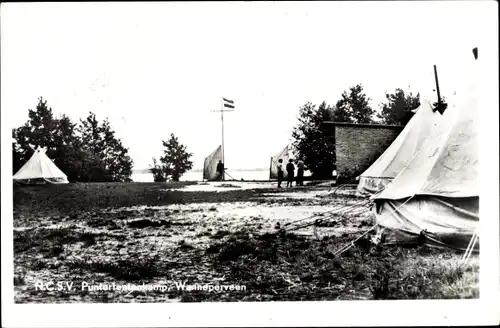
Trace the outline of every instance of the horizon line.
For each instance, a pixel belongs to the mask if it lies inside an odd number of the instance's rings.
[[[270,168],[258,168],[248,169],[242,168],[238,168],[236,169],[232,169],[232,171],[258,171],[267,170]],[[150,170],[150,168],[145,168],[143,169],[132,169],[132,172],[135,173],[151,173],[149,172],[144,172]],[[201,172],[204,170],[202,169],[191,169],[186,172]],[[230,169],[229,171],[231,171]]]

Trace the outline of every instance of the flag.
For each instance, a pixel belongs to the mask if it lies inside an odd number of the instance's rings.
[[[234,106],[234,102],[233,100],[229,100],[225,98],[221,98],[223,99],[223,107],[231,108],[235,108]]]

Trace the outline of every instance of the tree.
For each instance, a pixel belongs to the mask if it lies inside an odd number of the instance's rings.
[[[160,159],[161,165],[158,164],[155,158],[153,158],[153,167],[150,169],[153,174],[155,182],[165,181],[169,179],[173,181],[179,181],[180,177],[187,171],[191,169],[193,164],[190,160],[192,153],[188,153],[185,146],[179,143],[178,138],[172,133],[167,141],[162,141],[164,155]]]
[[[357,123],[373,123],[373,115],[375,112],[369,105],[370,98],[367,97],[363,92],[363,86],[360,84],[350,88],[348,93],[347,91],[342,92],[341,98],[336,105],[335,112],[337,121]]]
[[[13,146],[13,169],[15,173],[33,155],[35,149],[39,146],[48,148],[48,154],[52,149],[55,141],[53,137],[55,133],[54,128],[57,124],[56,119],[53,114],[51,108],[47,107],[47,103],[41,96],[37,105],[36,110],[28,109],[28,121],[20,127],[12,130]]]
[[[305,165],[316,178],[327,178],[331,176],[334,166],[335,158],[335,154],[333,145],[327,142],[327,137],[320,129],[321,122],[332,121],[335,115],[335,110],[324,102],[317,107],[309,102],[299,108],[298,125],[293,129],[292,136],[294,139],[293,145],[298,154],[303,160]]]
[[[77,130],[80,134],[82,148],[87,154],[82,159],[83,166],[82,168],[85,172],[85,177],[91,181],[97,181],[106,182],[113,181],[118,182],[131,181],[133,162],[128,153],[128,149],[124,147],[120,139],[116,138],[115,132],[111,127],[109,120],[106,118],[101,124],[97,119],[95,114],[91,112],[85,120],[80,120],[80,125]]]
[[[390,94],[386,93],[387,102],[381,104],[381,110],[377,116],[383,124],[400,125],[406,125],[414,115],[412,111],[420,106],[420,94],[413,96],[411,92],[405,93],[401,88],[397,88],[394,93]]]
[[[150,172],[153,174],[154,182],[163,182],[167,180],[167,177],[166,177],[162,166],[157,164],[159,163],[157,161],[154,157],[153,160],[153,166],[154,167],[150,168]]]

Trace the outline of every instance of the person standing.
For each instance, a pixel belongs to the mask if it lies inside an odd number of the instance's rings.
[[[297,182],[296,184],[300,186],[303,186],[304,167],[304,162],[299,158],[297,161]]]
[[[293,164],[293,159],[290,159],[289,162],[286,167],[287,173],[287,187],[292,187],[293,185],[294,175],[295,167]]]
[[[283,180],[284,175],[283,166],[283,160],[279,158],[277,166],[278,180],[278,188],[282,188],[281,185],[281,184]]]
[[[224,180],[224,165],[220,159],[218,165],[217,163],[217,167],[216,169],[219,175],[218,179],[221,181]]]

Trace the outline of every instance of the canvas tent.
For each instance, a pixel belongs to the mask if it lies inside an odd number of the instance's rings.
[[[220,145],[217,149],[212,152],[209,156],[204,159],[203,178],[204,180],[213,181],[217,180],[219,178],[219,174],[217,171],[217,165],[220,159],[221,161],[222,159],[222,148]]]
[[[16,182],[26,184],[49,183],[59,184],[62,183],[68,183],[67,177],[53,162],[46,154],[46,150],[38,147],[32,156],[21,168],[14,176],[13,178]]]
[[[414,110],[415,114],[403,130],[393,142],[377,160],[360,176],[357,191],[357,196],[372,196],[381,191],[386,187],[405,166],[421,148],[422,145],[429,135],[433,128],[435,128],[441,119],[441,113],[434,111],[430,101],[424,100],[418,108]]]
[[[376,214],[375,221],[379,229],[379,235],[387,244],[412,243],[422,243],[437,247],[450,247],[463,250],[467,248],[468,243],[478,227],[479,217],[478,163],[477,117],[475,78],[468,77],[473,83],[466,92],[457,98],[456,108],[449,108],[445,111],[440,123],[431,133],[422,146],[421,150],[380,194],[374,197]]]
[[[287,146],[274,156],[271,157],[270,172],[270,180],[279,178],[278,177],[278,172],[277,170],[278,160],[281,159],[283,160],[284,178],[285,180],[287,177],[287,173],[285,169],[284,169],[290,158],[291,158],[290,153],[290,148],[288,144]]]

